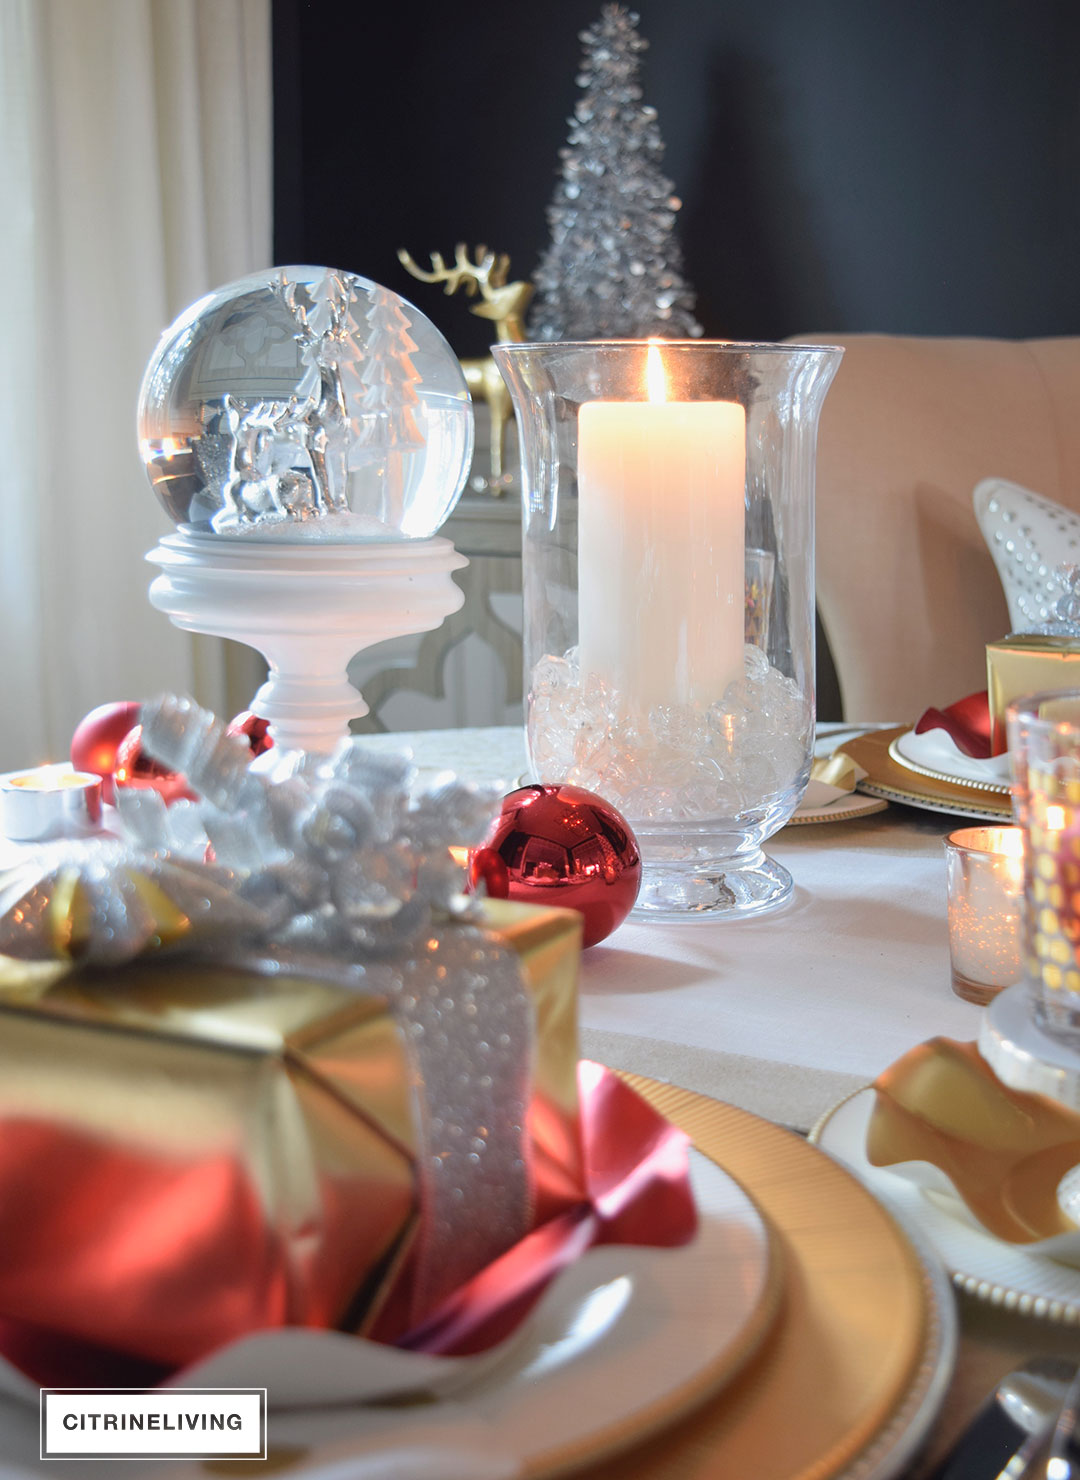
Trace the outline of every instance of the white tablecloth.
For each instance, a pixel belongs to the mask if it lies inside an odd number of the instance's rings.
[[[718,1097],[804,1131],[840,1097],[870,1080],[915,1043],[939,1034],[968,1040],[976,1036],[979,1010],[955,997],[950,988],[942,837],[957,823],[941,815],[891,807],[887,812],[841,822],[790,827],[768,842],[766,849],[789,868],[796,882],[795,898],[783,909],[749,921],[630,922],[584,954],[581,978],[582,1052],[617,1068],[637,1071]],[[408,743],[422,768],[451,767],[466,777],[514,782],[526,767],[522,734],[514,728],[371,737],[371,743],[386,749]]]

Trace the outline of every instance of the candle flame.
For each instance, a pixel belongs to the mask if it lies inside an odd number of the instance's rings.
[[[1013,893],[1019,893],[1024,883],[1024,864],[1021,856],[1005,855],[1002,859],[1001,868],[1006,885]]]
[[[667,381],[659,348],[659,340],[651,339],[648,343],[646,378],[647,394],[649,402],[665,402],[668,398],[668,390]]]
[[[1060,805],[1049,805],[1046,810],[1046,828],[1051,831],[1059,831],[1065,828],[1065,810]]]
[[[160,439],[150,439],[144,438],[139,440],[139,452],[143,462],[170,460],[176,457],[186,449],[187,444],[186,440],[167,436]]]
[[[997,847],[995,851],[1007,857],[1014,858],[1022,858],[1024,853],[1024,835],[1020,828],[1010,827],[998,829]]]

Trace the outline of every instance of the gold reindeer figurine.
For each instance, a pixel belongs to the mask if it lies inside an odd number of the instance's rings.
[[[470,307],[470,313],[494,322],[497,342],[521,342],[525,339],[523,317],[535,289],[528,281],[506,282],[511,261],[507,254],[489,251],[485,245],[476,246],[474,261],[464,243],[457,243],[453,265],[448,266],[439,252],[431,253],[432,271],[420,268],[405,249],[398,250],[399,260],[411,275],[424,282],[445,284],[445,294],[452,295],[462,288],[465,297],[474,298],[479,291],[480,300]],[[482,359],[469,359],[461,361],[470,393],[488,404],[490,415],[490,469],[492,481],[498,485],[502,478],[505,430],[513,414],[511,398],[493,359],[489,356]]]

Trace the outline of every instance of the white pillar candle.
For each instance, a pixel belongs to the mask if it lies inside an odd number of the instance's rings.
[[[593,401],[580,406],[578,429],[578,554],[580,666],[583,679],[593,674],[642,705],[712,703],[743,673],[746,422],[744,407],[729,402],[668,400],[660,350],[649,347],[649,401]]]

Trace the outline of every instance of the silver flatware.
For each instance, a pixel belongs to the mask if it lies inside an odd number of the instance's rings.
[[[930,1480],[1035,1480],[1033,1466],[1047,1451],[1059,1411],[1076,1371],[1073,1363],[1053,1358],[1034,1358],[1002,1379],[943,1461],[936,1467]]]
[[[1078,1419],[1080,1415],[1080,1368],[1078,1368],[1068,1389],[1057,1419],[1050,1442],[1047,1469],[1047,1480],[1076,1480],[1080,1473],[1080,1441],[1077,1434]]]

